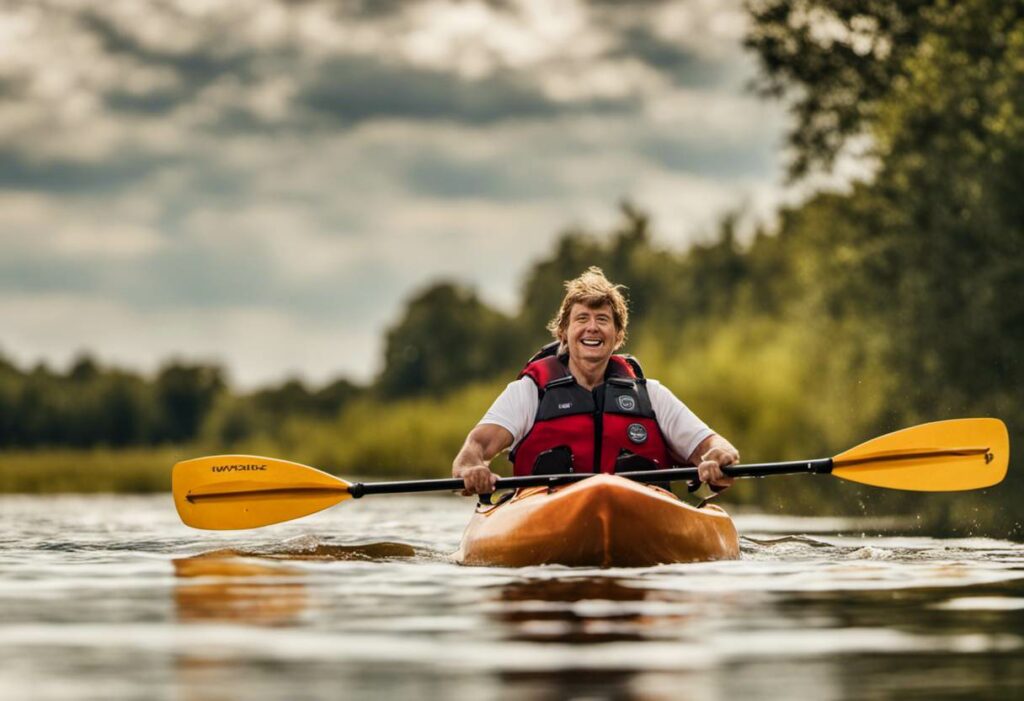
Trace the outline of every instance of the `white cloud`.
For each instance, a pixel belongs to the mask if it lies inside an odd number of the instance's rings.
[[[164,239],[153,229],[124,222],[90,222],[84,226],[67,227],[55,232],[51,247],[60,255],[76,258],[101,258],[125,261],[155,254],[165,243]]]
[[[649,26],[656,36],[667,41],[681,42],[709,59],[730,61],[738,58],[735,48],[741,41],[749,23],[739,0],[691,0],[685,3],[675,2],[666,2],[649,15]]]
[[[586,8],[574,0],[544,1],[543,6],[528,1],[511,3],[511,7],[500,9],[482,2],[429,2],[410,6],[407,30],[399,39],[398,52],[412,63],[438,69],[456,70],[465,77],[480,78],[503,66],[520,69],[551,61],[557,56],[563,62],[595,57],[608,41],[588,20]]]
[[[119,216],[112,216],[110,208],[77,206],[62,203],[59,198],[31,193],[0,193],[0,220],[4,223],[0,233],[0,246],[10,256],[21,254],[76,260],[84,264],[93,261],[109,260],[125,262],[153,255],[166,245],[166,241],[157,230],[133,214],[130,202],[126,202]]]
[[[674,127],[683,136],[690,134],[700,134],[702,138],[720,143],[726,143],[742,140],[757,140],[770,139],[781,131],[785,117],[777,104],[764,102],[749,94],[716,94],[710,91],[682,89],[654,96],[646,102],[646,116],[658,127]]]
[[[278,268],[277,272],[284,278],[310,283],[349,267],[359,266],[372,242],[352,236],[335,236],[310,219],[314,215],[301,206],[270,202],[254,202],[241,209],[221,208],[206,208],[192,210],[182,225],[187,237],[199,250],[218,251],[227,259],[234,257],[242,261],[255,250],[264,255]]]
[[[380,351],[380,329],[372,325],[353,326],[340,310],[335,324],[313,322],[279,311],[246,309],[189,310],[140,313],[128,301],[69,295],[0,295],[0,318],[5,319],[2,351],[24,365],[43,359],[59,368],[65,366],[80,352],[88,350],[104,361],[151,373],[170,357],[177,357],[225,364],[235,385],[249,388],[282,376],[297,376],[314,383],[326,382],[343,372],[359,380],[369,380],[377,370]],[[362,362],[353,364],[351,357],[359,358]]]

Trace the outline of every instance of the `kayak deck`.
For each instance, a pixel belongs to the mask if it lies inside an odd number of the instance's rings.
[[[734,559],[739,557],[738,536],[734,525],[724,510],[712,505],[699,509],[686,504],[665,490],[612,475],[596,475],[583,481],[553,488],[541,487],[520,490],[510,499],[495,506],[480,505],[464,532],[461,548],[455,556],[459,564],[514,567],[550,564],[593,567],[641,567],[659,564]]]

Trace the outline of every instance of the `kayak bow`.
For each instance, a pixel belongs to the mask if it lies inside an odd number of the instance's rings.
[[[660,564],[735,559],[739,556],[738,536],[734,524],[725,511],[713,505],[695,509],[663,489],[616,476],[601,474],[577,483],[548,488],[538,487],[518,490],[513,497],[495,506],[480,505],[465,531],[460,550],[454,555],[461,564],[512,567],[553,564],[572,566],[610,567],[642,567]]]

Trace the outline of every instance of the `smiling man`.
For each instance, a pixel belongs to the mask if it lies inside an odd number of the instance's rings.
[[[625,342],[629,311],[619,286],[610,283],[600,269],[593,266],[576,279],[566,282],[566,293],[557,315],[547,326],[557,340],[542,349],[527,364],[516,381],[509,384],[469,435],[453,464],[453,476],[464,480],[466,494],[492,493],[498,476],[489,469],[490,460],[510,446],[515,475],[579,472],[615,472],[669,468],[676,464],[697,464],[700,479],[720,491],[734,481],[723,474],[721,467],[739,462],[739,454],[729,442],[714,432],[657,380],[645,378],[638,362],[630,356],[614,354]]]

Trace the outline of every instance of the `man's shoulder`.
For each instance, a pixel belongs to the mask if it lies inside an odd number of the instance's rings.
[[[682,403],[680,399],[665,385],[656,379],[648,378],[646,381],[647,391],[651,401],[655,405],[656,411],[658,407],[665,409],[671,406],[675,406]]]
[[[508,383],[506,387],[499,397],[504,401],[521,402],[525,401],[527,402],[537,397],[537,388],[533,381],[528,377],[522,377]]]
[[[653,378],[646,378],[645,383],[647,387],[649,392],[653,393],[657,392],[668,391],[667,387],[662,383],[658,380]]]
[[[518,392],[523,392],[527,390],[531,392],[536,392],[536,386],[533,380],[528,376],[524,376],[508,383],[505,391]]]

